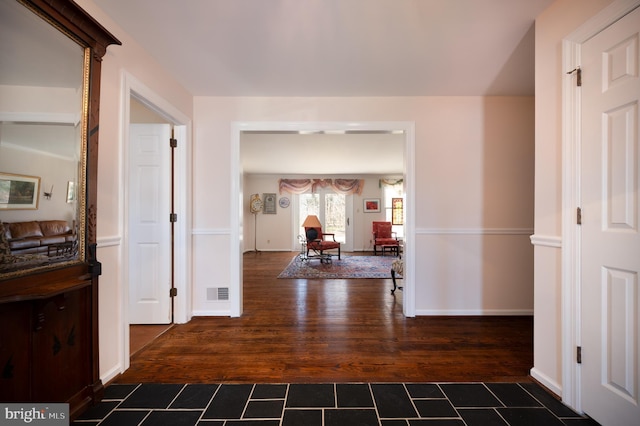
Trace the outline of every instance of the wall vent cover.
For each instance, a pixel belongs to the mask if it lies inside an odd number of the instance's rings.
[[[208,301],[216,301],[229,300],[229,287],[220,287],[218,288],[207,288],[207,293],[206,291]]]

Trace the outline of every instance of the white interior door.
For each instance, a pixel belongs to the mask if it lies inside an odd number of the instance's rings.
[[[636,10],[582,45],[582,78],[583,86],[581,163],[582,247],[581,271],[582,353],[582,407],[587,414],[603,425],[636,425],[640,418],[638,378],[640,347],[639,341],[640,301],[639,283],[640,263],[640,205],[638,196],[640,153],[638,138],[640,89],[639,70],[639,48],[640,8]]]
[[[128,204],[129,208],[129,315],[131,324],[167,324],[171,322],[171,304],[170,291],[172,282],[171,269],[171,225],[169,221],[171,210],[171,149],[169,145],[171,129],[169,124],[130,124],[130,131]]]

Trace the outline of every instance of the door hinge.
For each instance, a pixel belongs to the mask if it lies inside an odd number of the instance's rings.
[[[177,139],[174,138],[170,138],[170,147],[173,148],[177,148],[178,142],[177,143]]]
[[[579,225],[583,224],[582,223],[582,212],[580,207],[577,207],[576,216],[576,223]]]
[[[177,288],[174,287],[170,289],[170,297],[176,297],[177,295]]]
[[[176,213],[170,213],[170,219],[169,219],[171,223],[176,223],[178,221],[178,217]]]
[[[566,73],[569,74],[576,74],[576,85],[577,87],[581,87],[582,83],[582,72],[580,67],[579,66],[574,69]]]
[[[582,350],[581,346],[577,346],[576,355],[576,360],[578,364],[581,364],[582,362]]]

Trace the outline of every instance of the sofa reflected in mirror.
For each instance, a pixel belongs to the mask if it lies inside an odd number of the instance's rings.
[[[69,225],[65,220],[48,220],[46,221],[35,221],[4,223],[0,223],[0,272],[12,272],[27,267],[32,268],[46,266],[56,263],[70,261],[77,257],[78,247],[77,233],[74,224]]]

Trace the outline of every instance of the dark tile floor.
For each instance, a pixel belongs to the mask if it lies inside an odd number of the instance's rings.
[[[582,425],[597,426],[596,422],[578,415],[534,383],[330,383],[326,384],[152,384],[112,385],[106,388],[103,401],[83,414],[73,425],[128,426],[132,425],[211,426],[235,425],[332,426],[377,425],[381,426],[412,425],[465,425],[470,426],[515,425]]]

